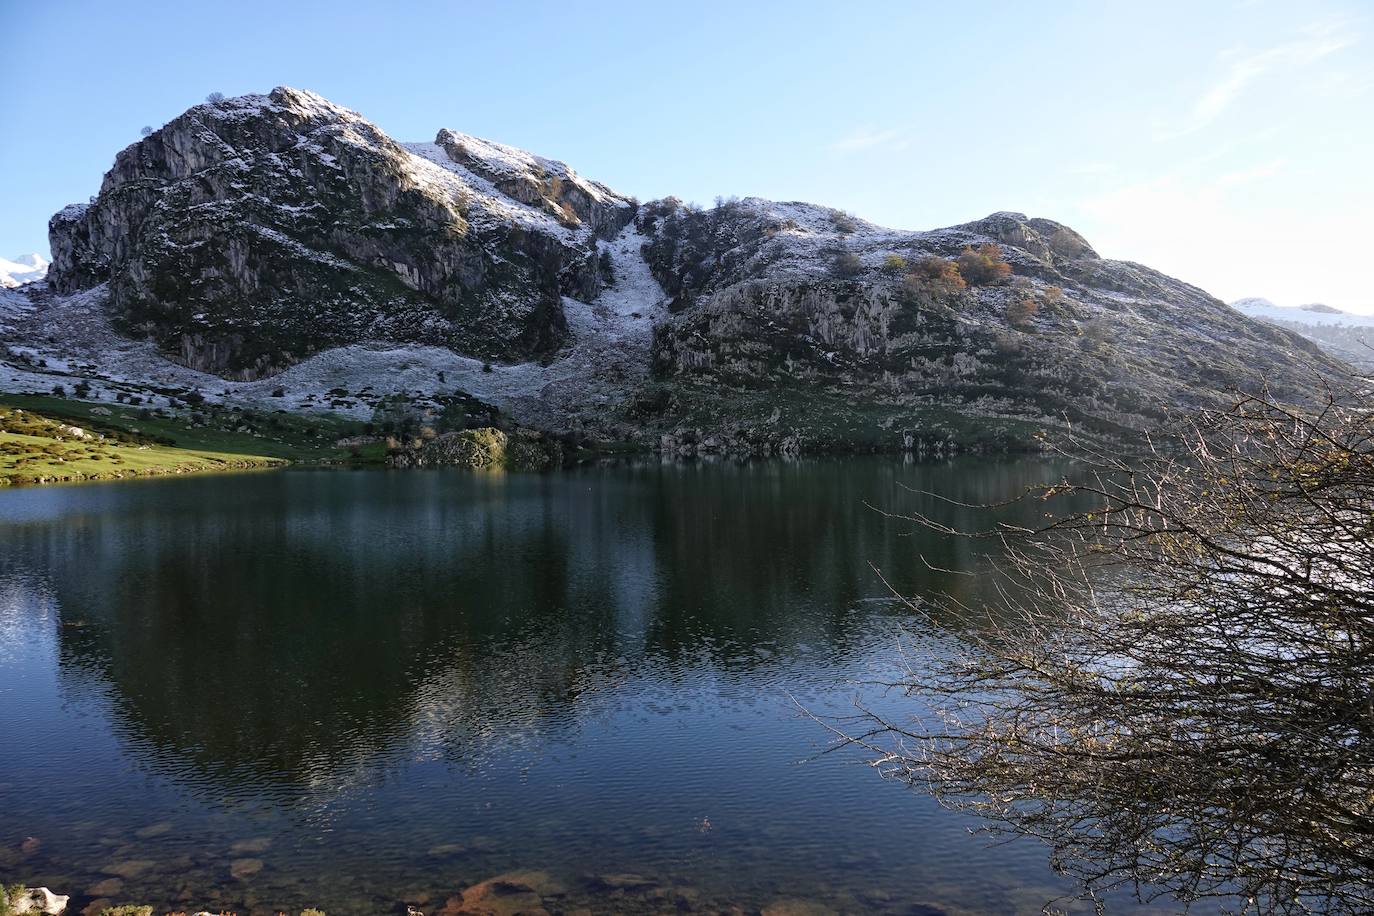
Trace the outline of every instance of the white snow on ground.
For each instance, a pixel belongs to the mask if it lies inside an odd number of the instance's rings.
[[[566,429],[576,424],[579,415],[598,412],[621,399],[648,371],[654,323],[666,314],[664,294],[639,252],[644,240],[631,224],[609,243],[601,243],[610,253],[616,283],[591,304],[564,298],[570,333],[569,344],[549,363],[490,364],[438,347],[361,344],[325,351],[276,376],[249,382],[230,381],[171,362],[150,342],[127,339],[115,331],[105,311],[107,293],[104,285],[69,297],[57,297],[41,284],[24,292],[0,290],[0,391],[47,393],[57,384],[69,390],[83,378],[92,384],[92,400],[113,400],[120,391],[148,397],[148,387],[198,390],[208,401],[260,408],[334,412],[362,419],[369,417],[377,399],[391,393],[432,396],[464,391],[507,412],[520,422],[548,429]],[[168,404],[166,396],[152,397],[153,407]]]
[[[0,288],[0,336],[8,337],[10,328],[33,311],[34,305],[24,293],[6,288]]]

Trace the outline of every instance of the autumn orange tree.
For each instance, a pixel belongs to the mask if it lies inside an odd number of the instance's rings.
[[[957,265],[950,259],[936,256],[924,256],[913,263],[905,281],[908,285],[933,287],[945,292],[957,292],[966,288],[967,284],[961,274]]]
[[[1030,328],[1032,322],[1040,307],[1039,301],[1029,295],[1023,295],[1007,305],[1006,312],[1008,322],[1013,326],[1024,330]]]
[[[1004,260],[1000,247],[992,243],[985,243],[976,247],[966,246],[955,261],[960,274],[968,282],[977,285],[992,283],[1011,275],[1012,267]]]

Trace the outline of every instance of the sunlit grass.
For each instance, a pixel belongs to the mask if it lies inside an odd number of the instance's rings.
[[[55,418],[16,408],[0,407],[0,483],[13,484],[100,479],[271,466],[286,463],[281,457],[165,444],[123,430],[83,427]]]

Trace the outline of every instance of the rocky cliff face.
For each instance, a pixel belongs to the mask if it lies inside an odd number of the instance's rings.
[[[120,153],[91,204],[66,208],[49,223],[54,262],[49,282],[66,294],[108,282],[111,308],[125,329],[154,339],[165,352],[193,368],[242,379],[269,375],[319,350],[364,340],[435,344],[490,358],[518,360],[548,356],[567,335],[561,295],[594,296],[601,285],[594,239],[628,222],[635,204],[579,177],[560,162],[513,161],[494,145],[474,150],[443,130],[438,143],[407,150],[359,116],[299,89],[278,88],[271,93],[200,105]],[[514,199],[499,188],[534,190]]]
[[[95,199],[52,217],[50,289],[23,294],[0,323],[15,359],[9,379],[39,379],[49,357],[96,367],[113,349],[124,353],[120,379],[142,374],[247,401],[272,396],[272,407],[366,411],[382,397],[472,395],[541,430],[664,443],[671,450],[793,451],[819,448],[946,448],[949,443],[1023,445],[1037,432],[1071,425],[1105,436],[1128,436],[1156,425],[1173,410],[1220,399],[1227,388],[1263,385],[1298,401],[1347,368],[1296,335],[1247,318],[1193,287],[1136,264],[1102,259],[1079,234],[1057,223],[1007,212],[930,233],[891,231],[829,208],[749,198],[702,210],[669,198],[642,206],[556,161],[445,129],[431,143],[397,144],[363,118],[309,93],[281,87],[271,93],[198,106],[119,154]],[[104,319],[125,335],[150,340],[179,367],[166,372],[95,324]],[[29,344],[62,338],[83,343],[79,354]]]

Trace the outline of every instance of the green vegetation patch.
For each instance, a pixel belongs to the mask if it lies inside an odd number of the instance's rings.
[[[154,436],[101,423],[78,424],[72,418],[54,416],[0,404],[0,485],[106,479],[280,465],[287,463],[283,458],[241,450],[229,451],[185,447],[160,441]]]
[[[364,433],[364,423],[339,416],[257,410],[202,402],[172,410],[107,402],[99,403],[46,395],[0,394],[0,406],[17,408],[104,432],[129,433],[144,441],[185,449],[227,453],[248,457],[283,458],[293,460],[324,460],[347,457],[350,450],[336,446],[337,440]]]

